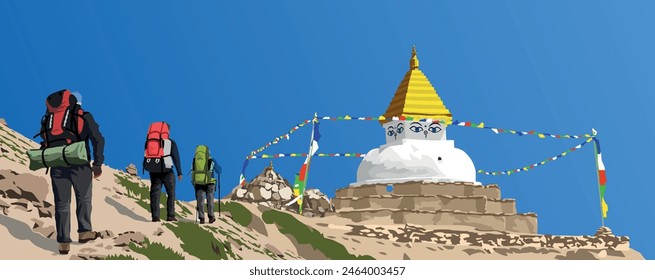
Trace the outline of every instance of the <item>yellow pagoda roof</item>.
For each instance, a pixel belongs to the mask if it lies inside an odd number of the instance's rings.
[[[383,124],[390,121],[392,117],[400,117],[427,118],[435,120],[442,120],[449,124],[452,120],[452,115],[445,105],[428,79],[419,69],[419,60],[418,60],[415,47],[413,47],[412,54],[410,61],[410,68],[399,85],[391,102],[384,115],[385,120],[379,121]]]

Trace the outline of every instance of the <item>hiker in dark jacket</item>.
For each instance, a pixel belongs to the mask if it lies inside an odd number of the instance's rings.
[[[71,240],[70,235],[70,218],[71,186],[75,195],[76,201],[76,213],[78,228],[79,242],[84,243],[96,239],[98,235],[92,228],[91,220],[92,200],[92,179],[100,176],[102,172],[102,165],[104,161],[104,151],[105,141],[94,118],[91,113],[84,112],[81,117],[83,121],[82,129],[79,133],[79,139],[86,142],[87,155],[91,155],[88,141],[93,145],[93,164],[74,165],[63,167],[53,167],[49,169],[54,194],[56,238],[59,243],[59,253],[64,254],[69,253]],[[61,90],[50,96],[47,101],[50,106],[58,106],[62,103],[62,99],[73,95],[77,100],[77,104],[81,106],[82,97],[78,92],[71,93],[67,90]],[[45,134],[41,134],[46,142],[42,142],[42,150],[48,146],[58,146],[53,143],[48,143]],[[46,131],[45,124],[42,124],[41,131]]]
[[[152,219],[153,222],[160,222],[160,200],[162,183],[165,187],[167,196],[167,208],[166,206],[167,214],[167,221],[177,221],[175,214],[175,203],[176,199],[175,190],[176,184],[175,179],[175,175],[172,168],[163,168],[163,172],[149,172],[151,182],[150,195],[150,204]],[[178,149],[175,141],[169,139],[171,142],[171,155],[173,162],[173,164],[178,175],[178,181],[183,179]]]

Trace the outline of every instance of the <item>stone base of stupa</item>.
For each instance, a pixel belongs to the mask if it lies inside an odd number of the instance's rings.
[[[532,234],[537,233],[537,215],[533,213],[517,213],[515,199],[501,199],[500,188],[496,185],[480,185],[464,182],[447,183],[443,182],[410,181],[401,183],[390,184],[368,184],[343,188],[336,191],[336,196],[332,201],[336,209],[338,216],[350,219],[354,222],[369,224],[413,224],[440,227],[454,226],[468,228],[475,230],[490,230]]]

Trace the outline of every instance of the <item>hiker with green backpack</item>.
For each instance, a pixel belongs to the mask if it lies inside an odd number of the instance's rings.
[[[208,222],[212,223],[216,220],[214,213],[214,193],[216,190],[220,190],[220,180],[221,168],[211,156],[208,146],[200,145],[196,147],[194,155],[191,172],[192,174],[191,179],[194,186],[196,197],[197,207],[196,205],[197,215],[197,221],[201,224],[205,223],[204,205],[205,197],[207,200],[207,215],[209,219]]]

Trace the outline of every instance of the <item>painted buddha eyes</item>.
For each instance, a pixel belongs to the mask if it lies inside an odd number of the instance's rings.
[[[416,133],[423,131],[423,128],[420,123],[416,122],[413,122],[410,126],[410,130]]]
[[[420,133],[424,134],[425,138],[427,138],[429,133],[438,133],[442,131],[441,125],[437,123],[428,124],[417,122],[412,122],[409,126],[409,130],[415,133]],[[389,137],[394,136],[392,137],[396,138],[404,132],[405,128],[403,123],[398,123],[396,127],[392,126],[388,126],[386,132]]]
[[[387,135],[390,136],[395,136],[396,134],[396,132],[393,126],[389,126],[388,128]]]
[[[432,123],[428,129],[429,131],[433,133],[437,133],[441,131],[442,129],[439,124],[433,123],[433,125]]]

